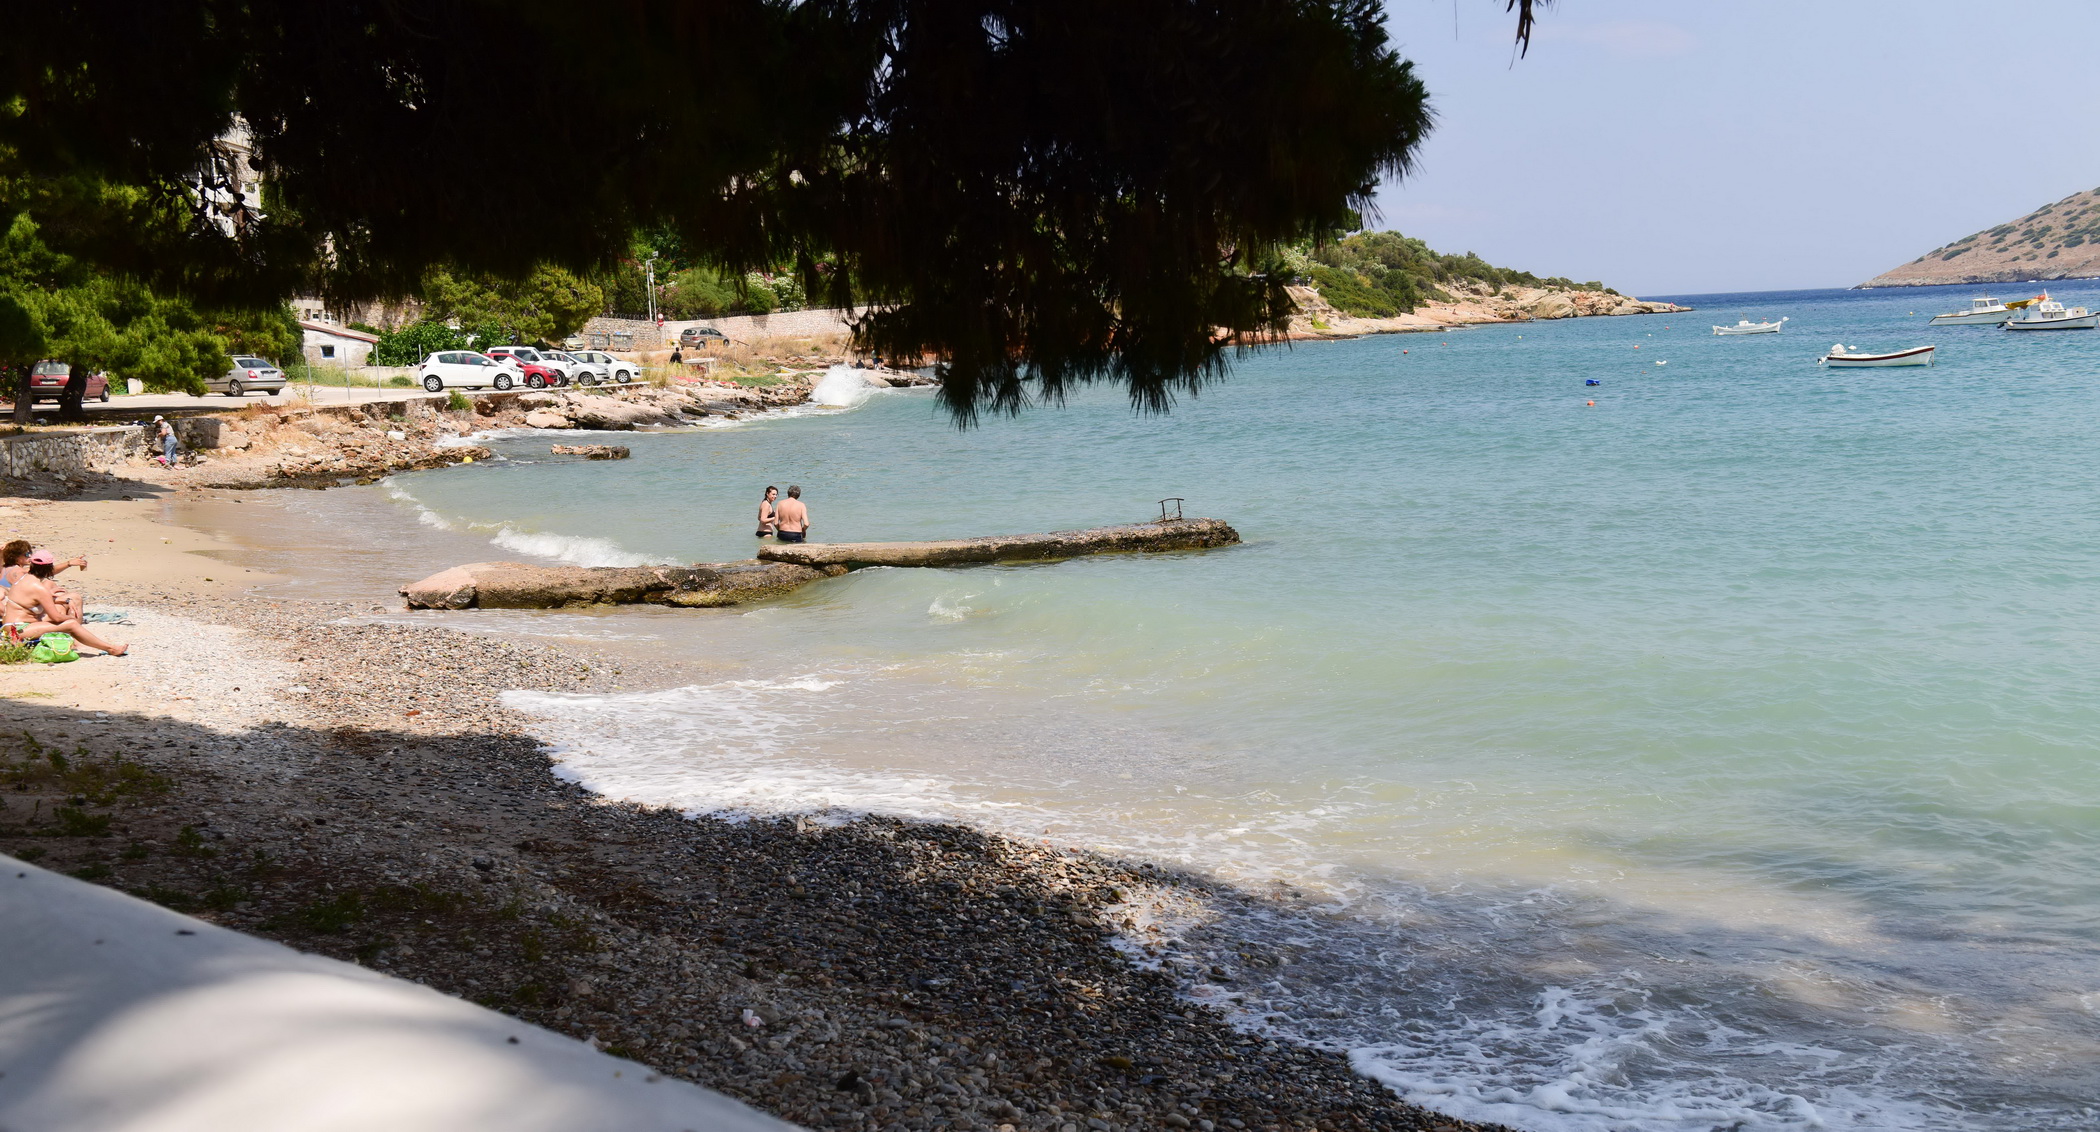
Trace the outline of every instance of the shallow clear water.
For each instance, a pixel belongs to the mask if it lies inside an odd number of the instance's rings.
[[[746,557],[760,488],[803,484],[820,541],[1018,532],[1146,518],[1164,495],[1239,526],[1247,544],[1215,552],[950,571],[866,571],[750,611],[435,616],[498,631],[598,636],[719,666],[719,681],[596,699],[515,692],[564,752],[567,773],[610,793],[709,810],[874,809],[972,820],[1187,865],[1290,897],[1277,912],[1191,928],[1195,948],[1257,935],[1299,957],[1268,982],[1230,988],[1250,1021],[1353,1050],[1363,1070],[1444,1111],[1537,1129],[2086,1128],[2100,1121],[2100,559],[2100,335],[1924,327],[1927,314],[1966,306],[1968,290],[1702,296],[1696,315],[1588,320],[1316,344],[1259,356],[1167,418],[1138,417],[1108,392],[957,433],[920,392],[705,432],[627,437],[635,458],[618,466],[545,458],[546,433],[496,440],[512,459],[276,502],[275,543],[323,591],[373,592],[464,559],[536,555],[593,563]],[[1835,341],[1863,348],[1941,345],[1934,368],[1830,371],[1811,363]],[[1710,323],[1789,315],[1780,336],[1714,338]],[[2100,292],[2068,285],[2058,297],[2100,306]]]

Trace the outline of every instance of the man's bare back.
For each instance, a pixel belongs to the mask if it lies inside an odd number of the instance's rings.
[[[779,532],[799,534],[805,533],[809,526],[809,514],[806,506],[799,497],[799,489],[791,487],[788,497],[779,502],[776,513],[776,527]]]

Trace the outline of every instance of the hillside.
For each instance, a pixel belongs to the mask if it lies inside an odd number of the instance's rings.
[[[2100,188],[2075,194],[2019,218],[1936,248],[1915,260],[1861,283],[1866,288],[2100,277]]]
[[[1299,311],[1292,321],[1293,336],[1316,337],[1414,330],[1436,330],[1455,325],[1605,315],[1664,313],[1683,309],[1667,303],[1647,302],[1627,297],[1597,281],[1578,283],[1559,277],[1541,278],[1527,272],[1490,265],[1471,252],[1461,255],[1435,253],[1423,241],[1392,232],[1363,232],[1316,249],[1303,249],[1291,265],[1300,280],[1290,289]]]

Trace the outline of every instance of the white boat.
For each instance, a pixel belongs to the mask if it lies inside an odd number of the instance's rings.
[[[1931,345],[1887,353],[1867,353],[1853,351],[1841,343],[1833,346],[1830,352],[1818,360],[1818,364],[1833,367],[1867,367],[1930,366],[1933,361],[1935,347]]]
[[[1936,315],[1929,320],[1929,325],[1998,325],[2012,317],[2015,311],[2028,305],[2035,300],[2020,300],[2010,304],[2001,302],[1990,295],[1973,298],[1969,310]]]
[[[2032,307],[2020,315],[2005,322],[2004,328],[2010,330],[2059,330],[2100,328],[2100,314],[2090,313],[2083,307],[2067,308],[2044,293]]]
[[[1778,322],[1762,321],[1754,324],[1745,319],[1740,321],[1734,326],[1725,326],[1715,325],[1711,328],[1716,336],[1780,333],[1783,323],[1789,320],[1783,316]]]

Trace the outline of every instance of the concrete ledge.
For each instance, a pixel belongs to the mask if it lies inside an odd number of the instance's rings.
[[[30,1132],[786,1132],[794,1127],[709,1091],[426,988],[218,927],[130,897],[0,856],[0,1109],[0,1128]]]
[[[780,545],[763,547],[758,553],[760,560],[817,567],[838,565],[851,569],[873,566],[914,567],[958,565],[1013,561],[1040,561],[1116,552],[1153,552],[1216,547],[1240,542],[1237,532],[1220,519],[1194,518],[1039,534],[990,537],[948,541]]]

